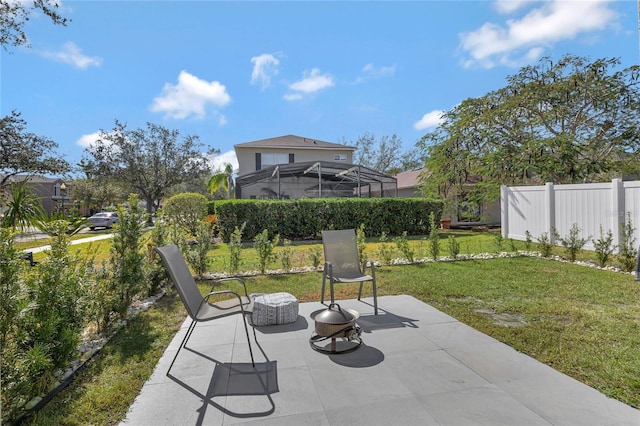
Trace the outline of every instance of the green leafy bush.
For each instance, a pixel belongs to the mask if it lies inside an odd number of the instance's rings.
[[[451,234],[451,235],[448,236],[448,244],[450,256],[454,259],[457,259],[460,252],[460,245],[455,236]]]
[[[575,222],[570,229],[568,237],[561,237],[560,240],[561,243],[564,247],[568,258],[571,262],[575,261],[578,253],[584,246],[591,237],[581,238],[580,235],[581,230]]]
[[[168,241],[169,229],[165,221],[157,221],[156,225],[150,230],[150,240],[147,244],[147,261],[145,265],[145,274],[149,283],[148,296],[157,294],[161,286],[169,277],[163,264],[160,258],[154,250],[154,248],[166,245]]]
[[[181,193],[168,198],[162,209],[164,218],[170,222],[174,223],[186,230],[190,235],[197,236],[198,228],[199,223],[204,220],[208,213],[208,203],[207,199],[204,195],[196,193]]]
[[[394,255],[393,245],[387,243],[388,239],[386,233],[382,232],[379,238],[380,243],[382,243],[378,245],[378,256],[382,259],[383,263],[388,265],[392,263]]]
[[[410,235],[423,235],[429,232],[428,218],[431,211],[438,217],[442,214],[442,201],[417,198],[356,198],[336,199],[325,199],[271,200],[216,200],[215,205],[215,212],[221,235],[227,240],[237,223],[248,223],[243,236],[245,240],[251,240],[266,228],[271,236],[277,234],[284,238],[295,239],[317,238],[322,230],[333,229],[355,229],[362,224],[370,234],[378,235],[382,232],[392,235],[401,235],[404,230]]]
[[[323,256],[322,250],[320,247],[314,246],[309,249],[309,254],[308,256],[314,268],[318,268],[322,262]]]
[[[531,245],[532,241],[532,237],[531,233],[527,230],[525,232],[525,248],[527,251],[530,250]]]
[[[618,257],[622,270],[626,272],[630,272],[634,269],[638,252],[636,248],[636,239],[634,236],[634,228],[631,217],[630,211],[627,215],[627,219],[621,227],[621,238]]]
[[[28,304],[25,285],[23,281],[21,272],[25,262],[19,258],[19,252],[14,245],[14,233],[7,228],[0,228],[0,369],[1,373],[0,378],[0,402],[3,409],[1,414],[0,423],[13,419],[16,415],[16,407],[25,402],[31,393],[28,389],[30,376],[23,368],[25,356],[18,345],[20,338],[27,331],[19,327],[19,315],[22,309]]]
[[[6,229],[0,229],[0,284],[2,291],[0,297],[0,353],[2,413],[2,420],[10,423],[20,416],[22,406],[34,397],[50,390],[55,380],[56,371],[66,368],[76,355],[81,332],[86,320],[87,300],[86,286],[87,278],[83,263],[68,252],[69,242],[65,232],[69,223],[61,219],[50,224],[56,235],[51,241],[51,248],[37,266],[24,270],[26,264],[13,244],[13,235]]]
[[[291,240],[283,239],[283,248],[279,252],[279,256],[281,261],[282,267],[285,271],[290,271],[292,267],[292,261],[293,249],[291,246]]]
[[[214,239],[216,232],[215,227],[204,221],[200,221],[195,227],[197,238],[190,244],[186,244],[182,247],[185,254],[185,258],[194,271],[198,276],[202,277],[209,267],[209,262],[208,253],[215,246]]]
[[[436,217],[434,213],[435,212],[431,212],[429,216],[430,230],[429,236],[430,248],[430,252],[431,256],[434,261],[438,260],[438,258],[440,251],[440,240],[438,228],[436,221]]]
[[[405,259],[410,263],[414,263],[415,254],[415,250],[411,248],[409,244],[407,238],[407,234],[405,230],[401,235],[394,238],[394,241],[398,249],[402,254]]]
[[[538,248],[540,252],[543,257],[549,257],[551,254],[553,248],[553,244],[551,240],[550,234],[548,232],[544,232],[536,239],[538,243]]]
[[[237,225],[232,233],[231,233],[228,245],[229,249],[229,273],[232,275],[238,272],[241,260],[242,240],[242,235],[246,225],[245,221],[239,229]]]
[[[119,222],[114,225],[115,232],[112,242],[110,263],[112,274],[110,291],[117,295],[117,305],[115,309],[121,316],[125,315],[128,308],[133,300],[144,288],[145,283],[144,264],[145,255],[142,251],[142,244],[141,240],[146,217],[145,213],[138,206],[138,196],[131,194],[128,199],[127,207],[118,206]]]
[[[260,270],[263,275],[266,271],[266,268],[269,262],[273,261],[274,257],[273,252],[274,247],[278,245],[279,239],[279,235],[275,235],[271,241],[268,236],[269,235],[268,230],[265,230],[254,238],[254,247],[258,255],[259,265]]]
[[[600,226],[600,236],[597,240],[593,239],[593,242],[598,265],[598,266],[603,267],[607,264],[616,247],[613,243],[613,235],[610,229],[605,235],[602,226]]]

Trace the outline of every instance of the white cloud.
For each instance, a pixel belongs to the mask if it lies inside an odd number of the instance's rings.
[[[356,83],[362,83],[368,80],[381,78],[394,75],[396,69],[395,65],[391,66],[384,66],[377,68],[372,64],[370,63],[364,66],[361,70],[363,74],[356,79]]]
[[[377,68],[372,64],[368,64],[363,67],[362,71],[367,75],[372,77],[377,78],[388,76],[391,76],[395,74],[395,65],[391,66],[384,66]]]
[[[520,19],[508,19],[504,25],[487,22],[475,31],[459,34],[462,50],[468,53],[469,57],[462,61],[465,66],[479,65],[488,69],[498,64],[517,66],[522,62],[538,59],[545,49],[562,40],[573,39],[580,34],[601,30],[612,23],[617,16],[609,7],[610,0],[576,1],[551,0],[542,3],[539,7],[532,9]]]
[[[212,104],[218,107],[223,107],[230,103],[231,97],[227,92],[225,86],[216,81],[209,82],[199,78],[183,70],[179,75],[177,84],[166,83],[163,88],[160,96],[154,98],[153,103],[149,109],[153,112],[164,112],[167,117],[178,119],[183,119],[193,115],[199,118],[204,118],[206,114],[206,105]]]
[[[305,71],[302,79],[291,84],[289,87],[294,93],[285,94],[284,99],[289,100],[300,100],[304,95],[308,95],[333,86],[335,84],[332,76],[327,73],[322,74],[318,68],[314,68],[310,71]]]
[[[261,84],[261,88],[264,89],[270,85],[272,77],[276,76],[279,72],[278,68],[279,60],[275,55],[269,54],[263,54],[251,58],[251,62],[254,64],[251,79],[251,84]]]
[[[526,6],[531,3],[533,3],[537,0],[496,0],[494,6],[498,12],[506,14],[511,13]]]
[[[444,122],[443,114],[445,114],[445,111],[439,110],[434,110],[423,115],[421,119],[414,124],[414,128],[417,130],[423,130],[429,128],[434,128]]]
[[[77,145],[83,148],[87,148],[89,147],[99,139],[100,139],[101,133],[99,132],[94,132],[94,133],[82,135],[76,142],[76,146]]]
[[[74,42],[68,42],[64,44],[62,49],[58,51],[41,51],[37,52],[43,57],[59,62],[66,63],[83,70],[91,66],[98,67],[102,66],[102,59],[96,56],[92,57],[82,54],[81,50]]]
[[[239,166],[235,151],[236,150],[232,150],[213,157],[210,162],[212,169],[214,173],[221,172],[223,171],[226,164],[229,163],[231,164],[234,171],[238,170]]]
[[[286,94],[282,97],[286,100],[289,101],[297,101],[303,99],[303,98],[302,94],[296,93],[292,93],[294,94]]]

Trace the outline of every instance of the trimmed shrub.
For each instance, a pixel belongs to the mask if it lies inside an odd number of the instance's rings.
[[[208,214],[208,200],[204,195],[196,193],[182,193],[170,197],[165,203],[162,209],[164,218],[169,221],[177,224],[193,236],[197,236],[199,222],[205,219]]]
[[[429,215],[433,212],[436,217],[441,217],[443,201],[420,198],[349,198],[335,199],[270,200],[216,200],[215,205],[215,213],[221,236],[227,241],[236,226],[246,222],[243,237],[245,241],[252,240],[265,229],[272,235],[278,234],[283,238],[294,240],[307,239],[318,239],[321,231],[331,229],[357,229],[362,224],[370,235],[379,235],[383,232],[388,235],[398,236],[405,232],[410,235],[426,235],[430,232]]]

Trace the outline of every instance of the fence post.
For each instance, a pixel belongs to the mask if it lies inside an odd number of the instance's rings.
[[[619,247],[621,236],[621,226],[625,221],[625,205],[624,186],[622,180],[618,178],[614,178],[611,183],[611,229],[613,236],[613,244]]]
[[[509,238],[509,228],[508,205],[509,207],[508,201],[509,191],[507,185],[501,185],[501,195],[500,199],[501,217],[501,234],[503,238]]]
[[[554,232],[553,231],[555,228],[555,203],[554,186],[553,182],[547,182],[545,185],[545,197],[546,201],[545,205],[546,209],[545,212],[545,216],[546,232],[548,233],[551,244],[555,244]]]

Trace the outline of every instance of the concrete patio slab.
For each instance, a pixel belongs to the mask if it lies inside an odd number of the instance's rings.
[[[171,343],[129,411],[123,425],[443,425],[619,425],[640,426],[640,411],[613,399],[473,329],[411,296],[385,296],[379,298],[380,315],[374,316],[371,300],[340,300],[340,307],[358,310],[361,315],[357,322],[362,330],[363,343],[355,352],[329,355],[312,350],[308,342],[315,328],[310,314],[327,307],[319,303],[301,303],[297,323],[256,328],[257,346],[251,335],[256,368],[252,367],[244,329],[240,316],[235,316],[197,325],[187,347],[180,352],[168,378],[166,372],[189,324],[187,320]]]

